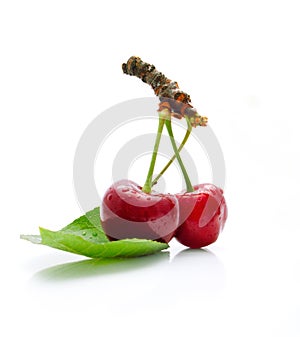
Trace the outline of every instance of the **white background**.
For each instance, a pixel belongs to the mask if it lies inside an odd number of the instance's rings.
[[[1,335],[62,336],[121,335],[125,336],[184,335],[215,336],[299,336],[300,301],[299,194],[300,188],[299,171],[300,57],[299,36],[300,26],[298,1],[269,1],[265,0],[227,1],[72,1],[0,1],[0,53],[1,235]],[[84,258],[21,241],[19,233],[37,233],[38,225],[57,230],[82,214],[73,191],[72,171],[73,159],[79,138],[88,124],[102,111],[125,100],[153,95],[151,89],[140,81],[122,74],[120,65],[132,55],[137,55],[154,64],[190,94],[195,107],[206,115],[223,148],[227,168],[226,195],[230,214],[225,229],[219,240],[205,251],[179,251],[185,248],[171,241],[170,258],[165,255],[106,265],[94,261],[76,262]],[[103,167],[110,164],[114,153],[101,159]]]

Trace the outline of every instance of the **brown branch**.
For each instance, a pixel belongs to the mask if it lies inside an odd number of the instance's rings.
[[[207,117],[200,116],[195,108],[190,104],[191,100],[189,95],[179,89],[178,83],[169,79],[163,74],[157,70],[154,65],[144,62],[139,57],[133,56],[125,63],[123,63],[122,68],[124,73],[129,75],[138,77],[144,82],[150,85],[161,102],[168,102],[172,110],[172,115],[177,118],[182,118],[183,116],[187,116],[194,127],[199,126],[206,126],[207,122]]]

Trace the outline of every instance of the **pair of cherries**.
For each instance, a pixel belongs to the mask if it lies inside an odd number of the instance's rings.
[[[202,184],[193,186],[194,192],[182,192],[174,195],[168,194],[157,193],[153,191],[150,193],[145,193],[142,188],[132,181],[123,179],[113,184],[106,192],[103,198],[101,210],[101,216],[103,229],[110,240],[116,240],[128,238],[136,238],[154,240],[167,243],[174,237],[181,243],[186,246],[192,248],[199,248],[204,247],[216,241],[224,226],[227,216],[227,208],[222,189],[219,188],[212,184]]]

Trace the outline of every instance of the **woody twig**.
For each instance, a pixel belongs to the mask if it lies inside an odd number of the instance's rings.
[[[207,126],[208,117],[200,116],[195,108],[190,104],[191,100],[189,95],[179,89],[178,83],[169,79],[163,74],[156,69],[154,65],[144,62],[139,57],[133,56],[128,59],[127,63],[123,63],[122,68],[124,73],[129,75],[138,77],[144,82],[150,85],[162,103],[165,102],[169,104],[172,116],[180,119],[183,117],[187,117],[193,127],[200,126]]]

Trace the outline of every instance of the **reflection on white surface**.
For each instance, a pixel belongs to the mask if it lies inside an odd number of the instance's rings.
[[[224,289],[226,282],[226,276],[224,267],[222,263],[214,253],[208,249],[194,250],[188,249],[184,249],[177,254],[173,259],[171,265],[171,269],[172,277],[179,279],[178,286],[188,285],[186,288],[185,297],[187,293],[191,295],[195,295],[195,289],[198,289],[199,294],[207,295],[218,294]]]
[[[36,273],[34,277],[35,280],[47,282],[58,281],[62,282],[88,278],[98,277],[99,278],[107,276],[114,276],[116,273],[119,278],[123,274],[131,271],[143,269],[159,263],[168,261],[169,257],[169,252],[161,252],[156,254],[138,258],[115,258],[93,259],[89,259],[61,264],[44,269]]]
[[[175,255],[164,274],[164,276],[159,285],[159,290],[163,293],[171,292],[173,296],[169,298],[169,302],[175,302],[186,301],[197,298],[211,296],[218,296],[224,289],[226,282],[225,270],[223,265],[216,255],[209,250],[198,250],[184,249]]]
[[[182,245],[180,250],[171,257],[168,251],[145,257],[128,259],[89,259],[55,265],[50,267],[41,269],[28,281],[28,292],[39,302],[46,302],[51,305],[55,306],[59,298],[64,297],[63,304],[70,310],[80,303],[85,303],[87,294],[93,297],[95,306],[101,305],[98,310],[103,306],[111,312],[117,314],[121,314],[126,306],[126,313],[139,314],[140,309],[147,310],[156,310],[158,303],[162,302],[166,306],[170,307],[179,305],[184,302],[204,298],[215,298],[221,295],[226,285],[226,278],[224,266],[217,256],[209,250],[196,250],[184,249]],[[111,299],[118,299],[122,306],[115,305],[115,300]],[[82,289],[86,289],[83,293]]]

